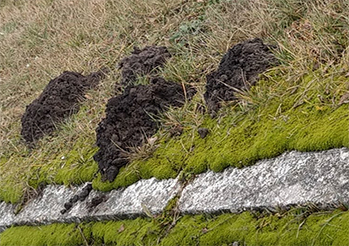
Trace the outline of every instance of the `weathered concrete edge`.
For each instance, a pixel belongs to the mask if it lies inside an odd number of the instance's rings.
[[[237,212],[253,208],[266,208],[273,209],[281,207],[287,207],[291,205],[312,203],[324,208],[328,208],[338,206],[338,204],[348,204],[349,200],[349,150],[345,148],[316,152],[301,152],[293,151],[285,153],[275,158],[266,160],[259,161],[256,165],[241,169],[229,168],[220,173],[208,172],[199,175],[189,184],[185,188],[182,193],[179,203],[179,210],[186,213],[214,213],[221,211]]]
[[[148,214],[160,214],[171,199],[177,195],[181,188],[181,186],[177,179],[170,179],[160,181],[152,178],[147,180],[142,180],[128,187],[108,192],[103,192],[92,190],[86,199],[82,201],[78,201],[73,204],[72,208],[67,210],[64,214],[61,213],[64,208],[65,203],[71,199],[74,195],[79,195],[89,183],[76,187],[69,188],[59,185],[60,186],[49,185],[43,189],[42,194],[28,203],[17,215],[14,214],[15,206],[11,204],[0,203],[0,232],[11,225],[38,225],[56,223],[54,222],[66,223],[88,221],[110,220],[132,218]],[[102,198],[102,202],[96,206],[91,206],[94,198]]]
[[[295,151],[287,152],[275,158],[257,162],[256,165],[242,169],[228,168],[221,173],[207,172],[196,176],[189,184],[185,185],[177,179],[161,180],[152,179],[142,180],[126,188],[104,193],[92,190],[86,200],[77,202],[65,214],[61,214],[65,203],[76,194],[82,193],[84,186],[69,188],[62,186],[47,186],[43,191],[42,195],[29,202],[18,215],[14,215],[14,205],[4,203],[0,203],[0,232],[11,225],[39,225],[60,222],[74,222],[108,220],[134,218],[138,216],[161,213],[172,198],[179,196],[178,206],[181,213],[218,213],[223,211],[238,212],[250,209],[285,207],[296,204],[314,203],[324,207],[331,207],[336,204],[349,202],[349,149],[345,148],[324,151],[303,153]],[[95,207],[91,207],[93,199],[98,197],[104,197],[102,202]]]

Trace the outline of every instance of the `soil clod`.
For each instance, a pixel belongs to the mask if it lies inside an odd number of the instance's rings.
[[[92,189],[92,184],[87,184],[78,195],[79,202],[80,201],[84,201],[88,196]]]
[[[72,202],[68,202],[64,204],[64,207],[67,211],[68,210],[73,206],[73,203]]]
[[[199,136],[203,139],[208,135],[209,131],[209,129],[205,128],[199,128],[198,131]]]
[[[106,118],[103,119],[96,130],[97,134],[97,145],[99,148],[98,152],[94,155],[94,159],[98,162],[100,172],[104,181],[108,180],[113,181],[118,173],[120,168],[129,162],[129,154],[132,149],[146,143],[148,138],[155,134],[159,127],[156,121],[160,114],[171,106],[176,107],[182,106],[186,98],[190,98],[190,95],[185,96],[182,85],[168,81],[159,77],[151,79],[151,84],[147,85],[130,86],[126,87],[123,93],[112,98],[108,101],[106,111]],[[188,95],[191,90],[187,89]]]
[[[180,125],[176,125],[174,126],[170,129],[169,130],[170,137],[173,137],[182,135],[183,131],[183,127]]]
[[[21,119],[22,125],[21,135],[28,146],[33,146],[35,142],[44,136],[44,135],[53,133],[56,128],[57,124],[61,123],[64,119],[79,111],[79,102],[84,99],[84,95],[87,90],[96,86],[103,77],[103,72],[92,73],[88,76],[84,76],[79,73],[66,71],[59,76],[49,82],[39,97],[26,107],[26,110]]]
[[[221,101],[233,101],[237,99],[235,93],[238,92],[247,90],[257,82],[259,74],[263,72],[268,68],[277,63],[277,60],[271,50],[276,47],[269,45],[265,45],[261,39],[255,38],[255,39],[240,43],[232,47],[223,57],[217,70],[207,75],[207,79],[206,92],[204,96],[209,111],[213,116],[219,110]]]
[[[79,196],[78,195],[74,195],[73,197],[69,199],[69,202],[74,203],[75,203],[79,200]]]
[[[75,195],[71,198],[67,201],[69,202],[64,203],[64,209],[60,211],[62,213],[60,214],[65,214],[67,212],[73,207],[76,202],[80,201],[84,201],[88,196],[92,190],[92,185],[93,184],[89,183],[83,188],[79,194]]]
[[[106,195],[99,195],[95,197],[91,200],[91,201],[87,206],[88,210],[91,211],[96,207],[103,202],[104,202],[108,199]]]
[[[170,54],[166,47],[162,46],[147,46],[143,49],[135,48],[131,55],[122,59],[119,65],[122,70],[121,86],[125,87],[133,84],[136,80],[137,76],[141,76],[149,74],[156,75],[156,69],[162,66],[171,55]],[[118,90],[118,85],[116,85],[116,90]]]

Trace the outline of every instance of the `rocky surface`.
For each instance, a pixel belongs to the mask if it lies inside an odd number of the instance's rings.
[[[349,149],[343,148],[325,151],[305,153],[294,151],[285,153],[278,157],[271,159],[259,161],[256,165],[241,169],[229,168],[221,173],[214,173],[210,171],[196,176],[190,183],[185,186],[177,179],[161,180],[152,179],[142,180],[126,188],[111,191],[105,193],[92,190],[84,201],[77,200],[69,210],[61,214],[65,202],[82,193],[89,184],[80,187],[70,188],[49,185],[44,190],[41,196],[30,201],[19,214],[14,215],[14,206],[4,202],[0,203],[0,231],[11,225],[36,224],[44,224],[56,222],[79,222],[83,221],[117,219],[130,218],[142,215],[157,214],[161,213],[169,201],[179,195],[179,212],[184,213],[215,213],[225,211],[235,212],[250,209],[285,207],[298,204],[302,205],[312,203],[319,205],[327,209],[339,204],[349,204]]]

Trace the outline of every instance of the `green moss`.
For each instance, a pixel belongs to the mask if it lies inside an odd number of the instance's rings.
[[[42,165],[38,168],[34,166],[32,169],[32,174],[29,179],[29,185],[35,188],[44,183],[44,184],[51,183],[68,185],[71,184],[81,184],[88,181],[92,181],[94,177],[98,170],[98,166],[93,159],[93,156],[98,149],[92,146],[92,139],[85,139],[79,138],[74,144],[71,148],[59,153],[52,154],[46,165]]]
[[[89,181],[91,181],[98,170],[98,165],[94,162],[93,157],[97,150],[96,148],[92,148],[85,143],[81,143],[76,145],[74,149],[69,152],[64,156],[64,160],[59,161],[62,163],[60,167],[57,171],[54,181],[56,183],[63,184],[67,185],[72,183],[79,184]]]
[[[16,203],[20,201],[22,197],[24,186],[25,188],[24,184],[19,182],[14,185],[13,184],[11,181],[12,180],[4,180],[3,178],[4,186],[3,184],[1,189],[0,196],[0,201],[4,201],[10,203]]]
[[[276,157],[287,150],[316,151],[345,146],[349,146],[349,136],[348,132],[349,112],[347,105],[338,105],[339,98],[345,91],[345,78],[333,67],[333,71],[327,72],[333,76],[322,74],[321,70],[309,73],[298,81],[285,82],[283,72],[276,70],[272,71],[254,87],[250,91],[248,96],[251,103],[246,107],[226,107],[222,109],[218,118],[213,119],[206,115],[197,115],[195,106],[199,98],[195,98],[193,103],[186,105],[184,109],[172,109],[172,117],[183,124],[184,130],[182,136],[170,138],[166,137],[161,137],[159,147],[147,160],[137,160],[122,168],[116,179],[112,182],[102,182],[100,176],[93,180],[93,188],[105,191],[127,186],[141,179],[146,179],[153,177],[160,179],[173,178],[177,176],[182,169],[187,173],[201,173],[209,169],[218,172],[229,166],[241,168],[252,164],[261,159]],[[70,170],[65,168],[55,176],[58,183],[71,183],[76,177],[75,172],[71,175],[73,179],[69,180]],[[210,132],[205,139],[201,139],[196,132],[198,126],[192,124],[193,118],[200,123],[200,127],[207,127]],[[80,159],[77,153],[72,159],[74,161]],[[331,84],[333,91],[328,91],[327,84]],[[297,86],[296,92],[288,90]],[[61,176],[63,180],[59,180]]]
[[[232,215],[230,214],[222,215],[213,220],[209,224],[200,238],[200,244],[205,245],[203,244],[209,245],[228,244],[235,241],[243,242],[247,240],[247,237],[252,235],[255,229],[254,220],[250,213],[244,213],[240,215]]]
[[[0,234],[0,245],[80,245],[84,244],[95,245],[196,245],[227,245],[237,241],[245,245],[349,245],[349,239],[349,213],[338,210],[331,212],[318,212],[305,216],[303,210],[296,209],[272,215],[245,212],[241,214],[203,215],[186,215],[177,220],[171,220],[171,223],[163,223],[164,219],[154,218],[139,218],[132,220],[127,220],[103,222],[94,222],[79,224],[56,224],[38,227],[28,226],[11,227]]]
[[[54,224],[41,227],[25,226],[17,227],[13,227],[5,231],[1,235],[0,245],[39,245],[83,245],[84,243],[82,235],[78,229],[77,225],[73,224]]]
[[[107,223],[99,222],[92,224],[92,237],[98,242],[102,242],[106,244],[131,245],[151,245],[152,242],[156,242],[157,237],[159,233],[159,229],[157,225],[152,222],[151,220],[147,219],[137,218],[139,219],[132,220],[116,221],[118,222],[112,221]]]
[[[226,214],[211,218],[206,218],[202,215],[198,216],[184,216],[162,242],[163,245],[177,245],[181,244],[190,245],[222,245],[231,243],[235,241],[242,242],[246,245],[331,245],[334,243],[345,245],[349,243],[348,226],[342,226],[343,220],[348,217],[348,213],[337,211],[336,212],[327,214],[314,214],[308,217],[304,222],[293,216],[278,217],[274,215],[257,219],[249,213],[244,213],[239,215],[233,214]]]

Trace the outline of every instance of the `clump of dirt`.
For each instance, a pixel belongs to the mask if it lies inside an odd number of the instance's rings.
[[[136,47],[130,56],[124,58],[120,61],[119,65],[122,70],[121,86],[125,87],[129,85],[133,85],[137,78],[137,76],[140,76],[148,74],[155,74],[157,68],[161,67],[171,55],[165,46],[146,46],[143,50]],[[120,85],[116,85],[116,90],[118,91]]]
[[[103,71],[92,73],[86,77],[76,72],[65,71],[56,78],[50,81],[39,97],[26,107],[26,110],[21,119],[22,126],[21,133],[22,136],[28,146],[32,147],[35,142],[46,134],[51,134],[56,129],[56,125],[61,122],[66,118],[79,111],[79,102],[84,99],[84,95],[87,90],[97,85],[103,76]]]
[[[129,162],[129,152],[135,147],[140,146],[157,131],[159,126],[155,120],[163,111],[167,110],[169,106],[182,106],[185,101],[186,97],[189,98],[193,95],[193,91],[189,89],[185,89],[179,84],[168,81],[160,77],[152,78],[150,85],[128,86],[121,95],[117,95],[108,101],[106,111],[106,118],[103,119],[96,130],[98,151],[94,156],[95,161],[97,161],[104,181],[108,180],[113,181],[118,173],[120,168]],[[187,95],[183,92],[188,91]]]
[[[91,202],[88,203],[87,206],[89,212],[90,212],[94,209],[100,204],[107,201],[108,199],[109,198],[105,195],[102,194],[97,196],[93,198],[92,198]]]
[[[221,101],[232,101],[237,99],[235,95],[236,91],[242,91],[247,90],[256,83],[258,79],[258,75],[273,65],[277,64],[277,60],[271,51],[277,47],[263,44],[262,39],[255,38],[255,39],[240,43],[232,47],[223,57],[217,70],[207,75],[206,93],[204,95],[205,100],[210,113],[213,115],[219,110]]]
[[[92,190],[92,184],[90,183],[88,183],[81,191],[79,194],[75,195],[71,198],[70,197],[69,201],[64,204],[64,209],[60,211],[62,215],[68,211],[73,207],[76,202],[80,201],[84,201],[89,195]]]

